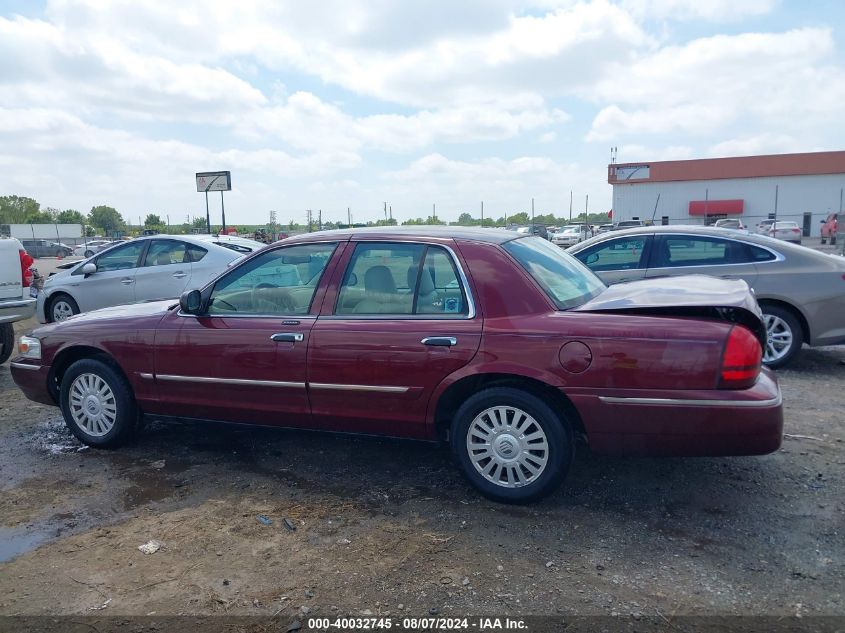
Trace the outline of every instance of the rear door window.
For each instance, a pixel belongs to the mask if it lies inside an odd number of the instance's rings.
[[[153,240],[144,258],[144,266],[147,267],[186,263],[190,261],[186,256],[187,244],[183,242],[174,240]]]
[[[727,240],[715,237],[684,235],[660,235],[655,237],[655,242],[652,252],[650,268],[685,267],[737,264],[749,263],[753,261],[751,254],[745,244],[732,240]]]
[[[336,315],[365,316],[392,315],[397,317],[419,315],[426,315],[442,317],[459,317],[468,315],[469,309],[464,288],[454,261],[445,248],[433,245],[402,243],[359,243],[345,272],[335,310]]]

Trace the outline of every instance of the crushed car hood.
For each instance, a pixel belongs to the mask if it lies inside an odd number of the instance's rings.
[[[655,278],[618,284],[609,287],[597,296],[574,310],[581,312],[600,312],[617,311],[626,313],[699,318],[713,318],[741,324],[751,329],[765,345],[766,333],[761,311],[752,291],[744,280],[724,279],[701,275],[688,275]]]

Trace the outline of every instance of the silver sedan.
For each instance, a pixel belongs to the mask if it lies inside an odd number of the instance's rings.
[[[763,360],[768,366],[776,368],[787,364],[805,343],[812,346],[845,344],[845,258],[818,252],[808,248],[760,235],[740,233],[732,230],[697,226],[652,226],[601,234],[567,250],[609,284],[648,278],[698,273],[745,280],[753,289],[763,312],[768,332],[768,339]]]
[[[206,240],[191,236],[155,235],[118,243],[86,260],[75,264],[49,277],[37,294],[37,318],[43,323],[63,320],[79,313],[111,306],[160,299],[177,299],[187,286],[200,287],[227,269],[228,265],[246,254]]]

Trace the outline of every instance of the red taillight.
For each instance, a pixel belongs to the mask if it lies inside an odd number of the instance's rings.
[[[722,360],[720,388],[745,388],[754,384],[760,371],[762,356],[762,349],[758,340],[751,331],[742,326],[733,326],[728,338],[723,355]]]
[[[33,279],[33,274],[30,268],[34,262],[34,260],[26,251],[21,249],[19,252],[21,271],[22,286],[25,288],[31,286]]]

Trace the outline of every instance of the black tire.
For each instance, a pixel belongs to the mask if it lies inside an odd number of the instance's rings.
[[[6,362],[11,356],[13,352],[15,339],[13,327],[11,323],[0,324],[0,364]]]
[[[830,240],[830,244],[832,245],[836,245],[837,241],[837,239],[835,236],[831,236]]]
[[[47,306],[45,315],[47,322],[51,323],[55,321],[53,313],[55,306],[60,302],[64,302],[71,310],[73,315],[79,314],[80,310],[76,301],[69,295],[65,293],[56,293],[50,300]]]
[[[568,472],[574,455],[574,441],[572,429],[566,418],[539,398],[525,391],[510,387],[493,387],[479,392],[468,398],[455,414],[450,434],[452,451],[464,475],[472,486],[485,496],[495,501],[514,504],[522,504],[537,500],[551,493],[558,488]],[[533,425],[537,425],[545,435],[547,446],[546,463],[534,480],[516,487],[507,487],[507,482],[501,482],[502,476],[516,480],[516,465],[505,469],[501,465],[491,467],[492,478],[485,477],[476,466],[471,457],[466,441],[471,427],[478,416],[492,407],[502,407],[518,409],[534,418],[534,422],[522,428],[518,439],[536,432]],[[524,477],[530,471],[526,468],[519,470]],[[492,461],[491,457],[481,468],[486,468]],[[501,438],[506,440],[518,438],[511,436]],[[473,438],[480,439],[479,435],[473,433]],[[497,477],[501,483],[493,482]]]
[[[826,239],[825,237],[821,237],[820,242],[821,245],[825,245],[826,243]]]
[[[763,313],[764,321],[768,327],[768,316],[779,319],[791,333],[792,339],[790,346],[783,355],[773,360],[765,361],[766,349],[764,349],[764,364],[771,369],[775,369],[783,367],[789,363],[799,351],[803,344],[803,331],[800,322],[794,313],[789,309],[774,305],[761,304],[761,309]],[[770,338],[774,332],[767,332]]]
[[[72,364],[64,373],[60,388],[60,407],[67,426],[80,441],[89,446],[99,448],[116,448],[130,439],[135,431],[139,416],[139,411],[131,388],[121,373],[108,363],[94,359],[82,359]],[[77,379],[83,376],[81,384],[86,380],[85,376],[93,376],[103,381],[111,392],[111,396],[102,400],[113,405],[115,410],[111,427],[103,434],[95,434],[75,419],[71,409],[71,391]],[[88,403],[83,398],[82,409]]]

